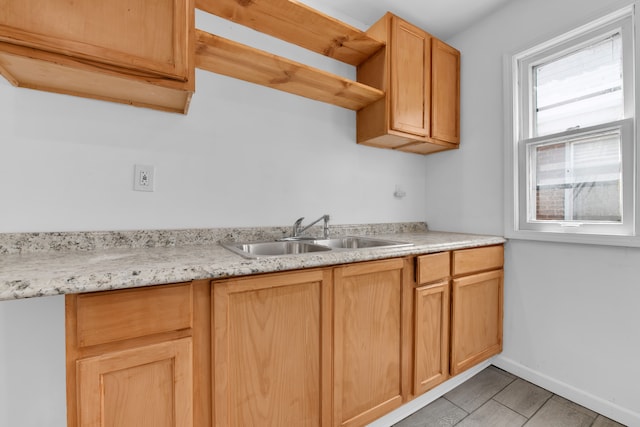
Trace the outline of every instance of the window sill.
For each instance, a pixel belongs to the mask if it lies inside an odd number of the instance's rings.
[[[597,245],[627,247],[640,247],[640,236],[626,236],[604,235],[553,232],[505,230],[505,238],[515,240],[525,240],[564,243],[577,244]]]

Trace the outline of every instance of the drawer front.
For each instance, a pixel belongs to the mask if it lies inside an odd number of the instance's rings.
[[[79,347],[84,347],[118,341],[160,333],[192,328],[192,287],[190,283],[167,285],[125,290],[83,294],[77,297],[77,334]]]
[[[504,260],[504,254],[503,245],[498,246],[493,246],[453,251],[453,275],[456,276],[479,271],[502,268]]]
[[[422,284],[440,280],[449,276],[450,274],[450,252],[434,253],[417,257],[417,283]]]

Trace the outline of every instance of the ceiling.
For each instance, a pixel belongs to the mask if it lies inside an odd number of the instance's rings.
[[[299,1],[360,29],[365,29],[375,22],[388,11],[390,11],[417,26],[422,28],[437,37],[444,40],[464,30],[478,20],[481,19],[511,0],[301,0]]]

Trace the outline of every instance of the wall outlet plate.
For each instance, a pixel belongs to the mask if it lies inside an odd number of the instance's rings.
[[[153,192],[155,188],[155,169],[153,165],[134,165],[134,191],[142,191]]]

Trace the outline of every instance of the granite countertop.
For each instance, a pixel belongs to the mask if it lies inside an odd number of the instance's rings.
[[[227,229],[213,233],[200,233],[198,238],[185,241],[197,244],[186,244],[180,240],[186,232],[193,236],[194,231],[160,232],[165,239],[143,233],[145,239],[131,239],[131,234],[102,232],[97,240],[95,235],[77,237],[83,233],[74,233],[72,240],[66,233],[34,233],[27,235],[0,235],[0,301],[4,300],[138,287],[203,279],[212,279],[340,264],[504,243],[503,237],[428,231],[423,223],[409,223],[413,226],[385,227],[359,229],[343,226],[341,230],[334,229],[332,236],[349,234],[370,235],[391,240],[413,243],[412,247],[382,248],[321,252],[256,259],[246,259],[218,245],[217,240],[268,240],[275,235],[282,234],[284,229],[270,229],[270,236],[265,239],[264,229],[253,229],[250,235]],[[119,244],[113,244],[114,234],[118,235]],[[145,244],[135,244],[142,240]]]

